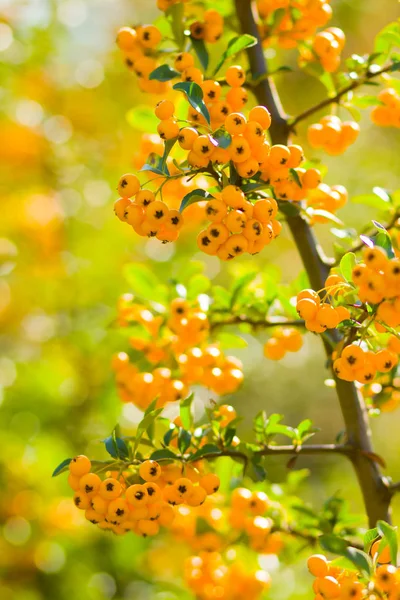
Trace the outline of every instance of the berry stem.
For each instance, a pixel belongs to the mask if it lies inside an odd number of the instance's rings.
[[[390,521],[390,507],[391,493],[387,479],[383,477],[376,462],[370,459],[367,455],[373,455],[372,442],[365,403],[361,395],[353,383],[339,379],[334,375],[337,395],[346,428],[347,444],[355,450],[349,455],[357,476],[370,526],[374,527],[378,520]],[[258,102],[268,108],[272,117],[272,124],[270,131],[272,144],[287,144],[290,132],[296,123],[325,106],[337,101],[346,93],[353,90],[369,79],[391,70],[391,64],[377,72],[370,72],[361,80],[356,81],[339,92],[334,98],[329,98],[301,114],[289,125],[288,120],[281,106],[280,100],[274,85],[268,78],[263,79],[253,89]],[[329,270],[329,266],[320,253],[319,246],[309,225],[301,215],[293,217],[288,217],[287,221],[313,289],[323,289]],[[235,0],[237,17],[243,32],[255,36],[259,43],[247,49],[250,66],[253,75],[258,77],[268,73],[268,71],[253,12],[252,0]],[[331,350],[328,343],[324,341],[325,352],[330,360]],[[336,336],[338,342],[340,337]]]

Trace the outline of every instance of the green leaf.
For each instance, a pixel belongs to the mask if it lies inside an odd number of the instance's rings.
[[[214,197],[210,193],[204,190],[200,189],[195,189],[190,192],[183,197],[179,210],[181,213],[186,208],[192,204],[201,201],[212,199]]]
[[[222,286],[213,286],[212,291],[213,301],[212,308],[218,307],[220,309],[229,309],[231,305],[231,293]]]
[[[219,129],[213,133],[213,137],[217,142],[219,147],[225,149],[229,147],[231,143],[232,139],[231,135],[223,129]]]
[[[137,449],[140,444],[141,439],[148,428],[152,426],[154,422],[163,409],[159,408],[145,415],[142,420],[138,425],[134,441],[133,453],[135,454]]]
[[[139,297],[143,299],[163,303],[166,301],[168,293],[166,286],[160,284],[156,275],[152,272],[150,268],[143,264],[137,263],[131,263],[124,266],[123,270],[123,274],[132,292]]]
[[[400,61],[396,61],[398,62],[393,62],[391,66],[390,67],[389,72],[393,72],[398,71],[400,70]]]
[[[203,90],[197,83],[193,82],[181,82],[174,85],[173,89],[180,91],[184,93],[188,101],[193,108],[204,116],[208,124],[210,123],[210,117],[209,112],[203,100]]]
[[[177,138],[173,138],[164,142],[164,151],[163,155],[161,159],[161,167],[163,171],[164,171],[168,170],[166,164],[167,159],[173,147],[177,141]]]
[[[390,553],[392,564],[396,565],[397,561],[398,548],[397,533],[397,528],[390,525],[384,521],[381,520],[377,522],[377,528],[379,533],[383,539],[387,540],[388,545],[390,550]]]
[[[175,40],[179,48],[183,49],[185,41],[184,30],[184,6],[182,2],[179,2],[174,4],[168,8],[165,14],[171,26],[171,30],[173,34]]]
[[[264,481],[266,477],[267,473],[265,469],[260,463],[258,458],[253,458],[251,461],[251,471],[253,471],[249,474],[257,481]]]
[[[301,188],[302,188],[301,180],[300,179],[298,174],[296,170],[292,168],[290,168],[289,171],[297,185]]]
[[[177,70],[173,69],[170,65],[165,64],[159,66],[150,73],[149,78],[151,80],[155,80],[163,82],[169,81],[180,76],[180,74]]]
[[[156,461],[169,459],[176,460],[177,456],[171,450],[164,448],[165,449],[160,449],[155,451],[151,454],[149,458]]]
[[[322,549],[326,551],[330,552],[334,554],[338,554],[343,556],[347,556],[347,550],[349,545],[347,541],[342,538],[332,534],[324,534],[318,538],[319,543]]]
[[[380,196],[376,194],[364,194],[357,196],[353,197],[351,201],[356,204],[360,204],[374,208],[380,211],[385,211],[390,209],[390,200],[387,200]]]
[[[148,157],[146,163],[142,166],[141,171],[149,171],[159,175],[168,176],[170,175],[167,167],[164,162],[162,157],[155,153],[151,153]]]
[[[179,428],[178,439],[178,445],[179,451],[183,454],[186,452],[189,447],[191,443],[192,436],[190,432],[183,428]]]
[[[219,447],[213,444],[205,444],[204,446],[188,457],[188,461],[191,462],[195,461],[199,459],[203,456],[207,454],[213,454],[217,455],[221,453],[221,451]]]
[[[127,122],[134,128],[140,131],[145,132],[154,131],[158,124],[158,120],[154,113],[153,109],[146,105],[139,105],[129,110],[126,115]]]
[[[239,297],[242,290],[247,287],[248,284],[253,281],[258,274],[259,273],[255,271],[245,273],[245,274],[236,279],[231,288],[232,297],[231,302],[231,306],[232,308]]]
[[[52,475],[52,477],[54,477],[64,472],[68,469],[69,465],[72,460],[72,458],[67,458],[60,463],[53,472]]]
[[[268,436],[275,435],[283,435],[293,440],[297,439],[297,433],[295,429],[289,426],[281,424],[270,424],[265,428],[265,432]]]
[[[221,332],[217,334],[217,338],[220,344],[222,349],[246,348],[248,346],[248,342],[240,336],[232,333],[226,332]]]
[[[193,425],[193,418],[191,409],[194,399],[194,395],[193,393],[185,399],[180,403],[180,415],[182,426],[186,429],[191,429]]]
[[[376,96],[357,96],[352,98],[351,103],[355,106],[362,109],[367,108],[371,106],[375,106],[381,104],[379,100]]]
[[[213,73],[214,77],[216,75],[227,59],[232,57],[236,54],[245,49],[253,46],[257,44],[258,42],[257,38],[248,34],[245,34],[240,36],[233,38],[228,44],[227,48],[221,57]]]
[[[364,546],[364,550],[369,553],[372,543],[379,537],[379,533],[377,528],[375,528],[368,530],[365,534],[363,540]]]
[[[208,67],[209,61],[209,55],[205,45],[204,40],[199,40],[192,38],[191,39],[192,46],[201,65],[204,71],[206,71]]]
[[[370,558],[366,553],[359,549],[352,547],[348,547],[345,553],[345,557],[349,559],[356,567],[360,572],[368,576],[371,575],[372,569],[372,562]]]
[[[386,252],[389,258],[394,258],[395,255],[394,252],[391,239],[389,234],[383,226],[380,226],[377,234],[373,238],[374,245],[383,248]],[[377,222],[373,221],[376,226],[378,226]]]
[[[129,457],[129,450],[127,445],[125,441],[121,438],[116,435],[116,428],[114,428],[112,434],[103,441],[105,445],[107,452],[114,458],[120,458],[124,459]]]
[[[375,39],[375,43],[374,48],[375,52],[387,55],[393,46],[400,47],[400,23],[398,21],[387,24],[378,34]],[[383,55],[383,59],[386,57]]]
[[[357,262],[356,254],[349,252],[344,255],[340,261],[340,270],[343,277],[348,281],[352,281],[352,272]]]
[[[197,274],[192,277],[189,282],[187,288],[187,295],[189,299],[195,299],[200,294],[206,293],[210,289],[211,283],[209,278],[202,274]]]

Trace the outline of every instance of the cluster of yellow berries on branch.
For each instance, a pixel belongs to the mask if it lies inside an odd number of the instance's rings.
[[[333,599],[342,600],[374,600],[378,598],[385,600],[393,600],[399,597],[400,587],[399,569],[391,563],[391,551],[388,544],[384,545],[382,539],[377,538],[370,546],[368,553],[371,559],[371,571],[368,576],[366,571],[360,572],[354,568],[344,568],[327,559],[323,554],[317,554],[310,556],[307,562],[308,570],[315,578],[313,584],[314,600],[329,600]],[[368,557],[365,551],[365,560],[367,565]]]
[[[191,590],[195,593],[198,600],[213,600],[217,599],[228,600],[240,600],[244,597],[249,600],[257,600],[269,589],[271,580],[269,573],[261,569],[249,572],[235,562],[226,561],[219,552],[208,553],[204,552],[198,555],[189,557],[185,562],[184,569],[184,575],[186,583]]]
[[[379,126],[388,127],[392,126],[393,127],[400,128],[400,96],[394,88],[387,88],[380,91],[377,97],[380,104],[372,109],[370,117],[373,123]]]
[[[318,293],[311,289],[304,289],[297,296],[296,310],[301,318],[305,320],[305,327],[310,331],[317,333],[322,333],[329,329],[334,329],[342,322],[350,318],[350,312],[348,308],[341,305],[334,307],[331,302],[322,301]],[[333,274],[327,277],[325,284],[326,288],[330,294],[335,293],[338,287],[342,284],[343,280],[340,276]]]
[[[370,350],[366,350],[359,345],[351,344],[344,347],[339,357],[337,352],[333,352],[332,359],[334,360],[333,367],[335,374],[341,379],[348,381],[357,381],[361,383],[369,383],[375,379],[377,372],[384,373],[388,373],[398,364],[398,354],[387,348],[382,349],[376,352]],[[396,336],[392,336],[392,343],[400,346],[400,340]]]
[[[345,42],[345,35],[343,31],[336,27],[332,27],[316,34],[311,44],[310,48],[300,48],[300,63],[303,64],[317,60],[325,71],[329,73],[335,72],[339,68],[341,59],[340,54],[343,49]]]
[[[106,473],[105,480],[91,470],[91,462],[86,456],[80,455],[70,461],[68,482],[74,493],[73,502],[77,508],[84,511],[87,520],[104,530],[110,530],[118,536],[130,532],[144,537],[157,535],[161,527],[170,528],[175,518],[175,507],[186,504],[193,507],[202,505],[208,496],[219,490],[219,477],[212,473],[203,474],[194,466],[183,468],[172,463],[162,466],[154,460],[143,461],[135,471],[128,468],[121,473],[117,472]]]
[[[344,337],[332,354],[333,368],[335,373],[339,378],[349,381],[356,381],[362,384],[370,384],[386,373],[395,372],[395,368],[398,363],[400,352],[400,337],[398,333],[400,322],[400,261],[397,257],[389,258],[385,250],[378,246],[371,247],[366,246],[362,252],[363,260],[357,263],[356,257],[347,282],[340,274],[333,273],[328,276],[323,290],[319,293],[309,289],[303,290],[298,294],[296,308],[301,318],[305,319],[305,325],[308,330],[321,334],[328,329],[333,329],[345,321],[350,322],[343,329]],[[325,296],[321,298],[323,291]]]
[[[120,220],[130,225],[138,235],[149,237],[155,237],[163,242],[171,242],[176,240],[183,225],[183,216],[178,210],[169,208],[165,202],[156,199],[154,192],[149,189],[140,188],[140,182],[136,175],[132,174],[125,174],[120,179],[118,183],[118,191],[121,196],[114,204],[114,209],[115,213]]]
[[[307,213],[309,217],[310,224],[329,222],[330,216],[325,214],[327,212],[333,215],[347,203],[348,195],[346,188],[341,185],[330,186],[324,183],[320,183],[315,189],[309,191],[306,201],[307,209]]]
[[[158,407],[188,397],[192,385],[202,385],[220,395],[235,392],[243,381],[242,363],[234,356],[226,356],[217,343],[210,343],[210,326],[207,313],[201,309],[197,301],[190,302],[182,298],[173,299],[164,314],[153,313],[147,306],[137,303],[130,294],[122,296],[118,304],[118,324],[122,327],[129,327],[138,324],[144,329],[144,336],[132,335],[129,339],[131,348],[142,355],[153,367],[151,371],[140,371],[126,352],[121,352],[114,356],[112,363],[115,374],[118,393],[123,402],[131,402],[144,411],[156,397]]]
[[[264,106],[255,106],[249,111],[248,118],[242,113],[230,110],[233,99],[229,98],[230,104],[220,101],[221,86],[215,81],[210,80],[201,83],[205,99],[205,106],[209,108],[212,127],[217,129],[212,133],[199,133],[202,126],[199,122],[193,127],[180,127],[174,115],[174,103],[169,100],[161,100],[154,111],[160,120],[157,131],[166,144],[176,140],[181,149],[187,152],[186,159],[188,167],[175,177],[185,178],[206,171],[215,178],[219,189],[208,195],[209,200],[205,207],[205,216],[212,223],[199,234],[197,239],[199,248],[206,253],[217,255],[223,260],[228,260],[247,252],[255,255],[280,234],[281,226],[277,219],[278,205],[276,199],[299,201],[305,199],[309,191],[317,188],[321,183],[321,176],[316,168],[304,169],[300,166],[304,159],[302,147],[295,145],[270,145],[265,136],[272,120],[268,111]],[[176,241],[183,224],[183,218],[177,209],[171,208],[162,200],[157,200],[157,192],[140,186],[138,178],[132,174],[124,174],[117,187],[121,197],[113,207],[119,218],[133,227],[136,233],[143,236],[155,237],[163,242]],[[226,75],[232,86],[231,91],[243,90],[239,85],[246,78],[242,67],[228,67]],[[346,195],[342,188],[330,191],[329,197],[335,199],[335,208],[343,205]],[[190,108],[189,118],[205,119],[201,113]],[[181,211],[186,208],[186,198],[197,193],[193,190],[182,199]],[[221,185],[221,179],[230,181],[240,178],[238,184]],[[160,193],[168,178],[168,174],[159,188]],[[271,196],[259,191],[270,188]],[[202,191],[197,200],[201,200],[207,196]]]
[[[377,245],[372,248],[366,247],[363,252],[363,261],[358,263],[353,269],[352,274],[352,279],[355,285],[358,286],[358,295],[361,301],[373,304],[378,304],[376,315],[376,320],[384,323],[393,328],[397,328],[400,324],[400,259],[395,257],[389,258],[385,250]],[[377,324],[378,331],[383,332],[385,331],[384,325]]]
[[[321,118],[319,122],[310,126],[307,133],[309,142],[312,147],[317,149],[321,148],[330,155],[338,155],[344,153],[346,149],[356,141],[360,130],[359,124],[354,121],[342,121],[338,116],[332,115],[328,115]]]
[[[296,328],[285,327],[283,328],[277,328],[273,334],[264,345],[264,353],[265,357],[271,360],[280,360],[285,356],[287,352],[298,352],[301,348],[303,344],[302,335]]]
[[[170,44],[169,40],[164,40],[159,28],[152,24],[133,27],[123,27],[118,31],[116,42],[123,55],[126,66],[137,75],[139,87],[144,92],[155,94],[165,94],[171,87],[170,81],[161,80],[150,76],[160,65],[159,59],[165,60],[166,54],[172,54],[176,55],[174,66],[182,75],[182,81],[195,81],[197,73],[202,73],[195,65],[194,57],[186,52],[178,53],[175,49],[171,50],[164,47],[164,42],[166,41]],[[196,40],[203,40],[208,43],[214,43],[218,41],[223,33],[224,19],[217,10],[209,9],[204,12],[202,21],[185,19],[185,26],[191,39]]]
[[[319,27],[324,27],[332,17],[332,9],[328,0],[257,0],[257,5],[258,13],[262,21],[259,27],[261,36],[264,45],[269,45],[276,42],[282,48],[288,49],[297,47],[301,41],[307,40],[313,37]],[[275,19],[275,15],[279,15],[279,19]]]

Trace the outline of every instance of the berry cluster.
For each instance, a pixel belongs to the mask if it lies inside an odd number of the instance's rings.
[[[348,381],[357,381],[361,383],[369,383],[374,380],[377,372],[383,373],[387,373],[395,367],[398,361],[398,357],[397,353],[393,352],[388,348],[381,349],[376,352],[366,349],[359,345],[351,344],[344,347],[339,356],[337,352],[333,352],[332,359],[334,360],[333,367],[335,374],[341,379]],[[396,345],[400,344],[400,340],[394,336],[392,338]]]
[[[283,543],[279,532],[270,532],[274,524],[272,519],[266,515],[272,508],[277,506],[277,503],[273,503],[263,491],[252,491],[246,488],[242,487],[233,489],[231,500],[231,504],[228,516],[230,526],[236,531],[246,535],[249,540],[249,546],[258,553],[273,553],[278,554],[282,547]]]
[[[285,356],[287,352],[297,352],[301,349],[303,342],[301,334],[297,329],[286,327],[284,328],[277,328],[272,337],[268,339],[264,346],[264,354],[266,358],[273,360],[280,360]]]
[[[248,572],[236,563],[225,561],[220,553],[214,552],[208,553],[204,552],[190,557],[185,561],[184,572],[186,583],[199,600],[212,600],[219,598],[226,600],[239,600],[244,597],[249,600],[258,600],[261,596],[270,586],[270,577],[267,571],[263,570]]]
[[[311,38],[315,35],[317,28],[325,26],[332,16],[332,9],[328,1],[318,0],[303,0],[300,2],[293,0],[257,0],[257,7],[259,15],[262,21],[260,28],[260,32],[265,44],[277,43],[281,48],[295,48],[302,41]],[[275,20],[275,12],[282,9],[286,12],[277,20]]]
[[[229,105],[218,100],[220,92],[219,83],[210,80],[203,83],[204,94],[216,101],[209,104],[211,116],[213,107],[220,104],[227,109],[223,122],[216,121],[213,125],[222,128],[229,137],[229,144],[226,149],[219,145],[217,136],[208,133],[202,134],[194,127],[180,128],[174,116],[174,104],[168,100],[162,100],[156,107],[156,115],[160,120],[157,133],[166,141],[177,138],[179,146],[187,152],[187,162],[193,170],[212,169],[218,178],[218,169],[225,169],[232,160],[231,172],[249,180],[259,174],[260,187],[270,187],[274,196],[281,200],[291,199],[297,201],[304,199],[308,191],[317,187],[321,182],[319,171],[313,168],[306,170],[299,167],[304,158],[302,148],[296,145],[269,145],[264,134],[272,122],[266,107],[257,106],[249,111],[249,121],[242,113],[232,112]],[[244,187],[230,184],[215,192],[205,207],[205,215],[212,223],[198,235],[198,247],[207,254],[217,255],[223,260],[231,259],[245,252],[258,253],[280,233],[281,225],[276,219],[278,205],[274,197],[247,199]],[[156,199],[156,194],[149,189],[141,188],[135,175],[126,174],[121,177],[118,188],[121,197],[115,204],[115,211],[118,217],[132,226],[139,235],[155,237],[165,242],[176,240],[183,223],[183,218],[176,209],[170,209],[166,203]],[[244,72],[239,67],[229,67],[227,76],[232,85],[245,77]],[[340,197],[337,204],[343,204],[343,194],[337,193]],[[243,88],[231,87],[232,92]],[[220,113],[220,106],[214,117]]]
[[[321,118],[319,122],[310,126],[307,133],[309,142],[312,147],[317,149],[321,148],[329,154],[334,155],[342,154],[346,149],[356,141],[360,129],[358,124],[354,121],[346,121],[342,122],[340,118],[334,115],[328,115]]]
[[[343,49],[345,42],[345,35],[343,31],[336,27],[331,27],[321,32],[317,33],[312,43],[312,50],[325,71],[331,73],[337,70],[340,64],[340,54]]]
[[[119,30],[117,34],[117,44],[119,48],[123,53],[125,65],[137,75],[139,87],[142,91],[157,94],[164,94],[170,86],[168,82],[153,80],[149,78],[151,72],[155,70],[158,65],[156,58],[156,50],[162,41],[162,35],[159,29],[153,25],[143,25],[136,28],[130,27],[124,27]]]
[[[372,383],[360,386],[363,397],[370,410],[376,413],[376,411],[385,412],[391,412],[398,408],[400,404],[400,378],[389,373],[378,375]],[[388,349],[400,355],[400,343],[398,339],[393,336],[389,341]]]
[[[222,35],[223,31],[224,19],[218,11],[213,9],[205,10],[203,21],[195,21],[190,26],[190,34],[193,39],[199,40],[203,40],[208,43],[214,43],[218,41]]]
[[[350,318],[350,312],[347,307],[340,305],[334,308],[333,303],[322,301],[318,293],[311,289],[305,289],[298,294],[296,308],[300,317],[305,320],[305,325],[308,330],[317,333],[322,333],[329,329],[334,329],[342,322]],[[327,278],[325,285],[329,295],[333,295],[343,282],[343,280],[339,275],[332,274]]]
[[[306,201],[307,207],[307,212],[311,224],[318,223],[324,223],[328,222],[328,216],[320,213],[321,210],[333,214],[346,204],[348,196],[346,188],[341,185],[330,186],[324,183],[320,183],[317,188],[309,191]]]
[[[374,305],[378,304],[376,312],[377,325],[378,331],[383,332],[385,331],[384,325],[379,325],[379,321],[391,327],[396,328],[400,325],[400,260],[396,258],[389,259],[384,249],[377,246],[371,248],[367,247],[363,252],[363,261],[357,264],[352,271],[352,279],[354,283],[358,288],[358,295],[361,301]]]
[[[156,461],[146,460],[135,470],[126,470],[121,475],[117,472],[106,473],[106,478],[102,480],[98,474],[91,472],[91,462],[86,456],[80,455],[70,461],[68,482],[74,493],[74,503],[78,509],[84,510],[87,520],[105,530],[110,530],[116,534],[122,535],[130,531],[144,537],[157,535],[161,527],[170,527],[175,519],[175,507],[180,505],[201,506],[208,496],[217,492],[219,487],[219,478],[213,473],[203,474],[195,467],[187,467],[186,470],[172,463],[162,467]]]
[[[200,384],[221,395],[235,392],[243,380],[242,363],[233,356],[226,356],[215,343],[210,343],[210,331],[207,313],[196,303],[180,298],[173,299],[165,314],[155,314],[143,305],[136,303],[131,295],[124,295],[120,300],[118,308],[119,312],[118,322],[121,327],[128,327],[138,323],[143,329],[143,336],[132,335],[129,341],[132,348],[143,355],[150,364],[156,366],[150,371],[140,372],[127,353],[121,352],[114,357],[112,364],[115,371],[118,393],[123,402],[131,402],[143,410],[156,398],[158,406],[164,406],[167,402],[177,401],[188,396],[190,386]]]
[[[357,600],[372,600],[379,598],[391,600],[399,597],[400,587],[399,569],[391,564],[391,558],[389,546],[383,545],[381,539],[376,539],[368,550],[374,565],[374,571],[368,579],[365,574],[349,568],[340,567],[329,561],[321,554],[312,555],[307,562],[308,569],[315,578],[313,584],[314,600],[328,600],[336,598],[346,600],[351,598]]]
[[[400,127],[400,96],[394,88],[387,88],[380,91],[378,95],[378,99],[381,104],[373,108],[371,112],[371,119],[374,124],[381,126],[390,126],[398,128]]]
[[[150,189],[140,188],[140,183],[138,178],[133,174],[125,174],[120,179],[118,183],[118,191],[121,196],[114,204],[114,209],[115,213],[120,220],[132,226],[135,232],[142,236],[155,237],[164,243],[174,241],[178,238],[179,232],[183,224],[183,218],[181,213],[175,209],[169,209],[168,205],[160,200],[156,200],[155,194]]]
[[[197,241],[198,247],[204,252],[211,255],[216,255],[222,260],[230,260],[246,252],[254,254],[259,252],[274,239],[278,236],[281,230],[281,223],[275,219],[278,211],[277,202],[272,198],[257,200],[254,205],[246,199],[245,194],[238,186],[229,185],[219,194],[214,194],[214,199],[209,200],[205,208],[206,216],[212,223],[198,234]]]

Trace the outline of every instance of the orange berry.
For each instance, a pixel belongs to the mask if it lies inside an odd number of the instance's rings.
[[[136,175],[132,174],[124,174],[120,179],[118,183],[117,189],[119,194],[124,197],[128,197],[129,198],[136,195],[140,188],[140,184],[139,180]]]
[[[70,473],[76,477],[81,477],[86,474],[90,472],[91,466],[91,462],[85,455],[80,455],[75,457],[70,461],[69,468]]]
[[[174,115],[175,107],[173,103],[169,100],[160,100],[162,101],[158,102],[155,108],[155,113],[156,117],[162,120],[170,119]]]
[[[146,48],[155,48],[160,42],[162,38],[161,33],[157,27],[153,25],[145,25],[138,28],[137,34],[138,39],[142,46]]]
[[[219,478],[216,474],[210,473],[200,478],[199,485],[206,491],[207,495],[210,495],[218,491],[220,484],[220,480]]]
[[[161,474],[161,467],[156,461],[152,460],[147,460],[140,464],[139,471],[139,475],[147,482],[153,482],[158,480]]]
[[[310,556],[307,562],[307,567],[311,574],[315,577],[324,577],[328,575],[328,562],[325,556],[320,554],[317,554]]]
[[[271,122],[271,116],[267,108],[263,106],[255,106],[250,110],[249,115],[249,120],[258,122],[266,130],[270,128]]]
[[[229,67],[226,71],[225,76],[226,81],[228,85],[234,88],[242,86],[246,79],[245,73],[242,67],[238,65],[234,65]]]
[[[132,28],[128,27],[124,27],[118,30],[116,41],[119,48],[125,52],[129,52],[135,48],[137,37],[136,31]]]

